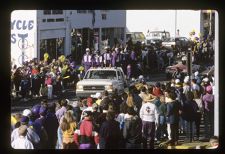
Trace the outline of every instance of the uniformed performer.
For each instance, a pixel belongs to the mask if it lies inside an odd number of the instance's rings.
[[[92,66],[92,55],[89,48],[86,48],[86,54],[84,54],[82,61],[83,66],[84,64],[85,72]]]
[[[117,53],[114,49],[112,53],[111,66],[114,67],[116,66]]]
[[[103,56],[101,55],[99,50],[97,50],[94,57],[94,61],[93,66],[96,67],[102,67],[103,65]]]
[[[112,56],[110,51],[109,48],[105,47],[105,53],[103,54],[104,62],[104,66],[107,67],[111,66],[111,62]]]

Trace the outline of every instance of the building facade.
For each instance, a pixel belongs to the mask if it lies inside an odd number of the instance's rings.
[[[106,46],[113,47],[116,43],[125,44],[126,40],[125,35],[126,37],[126,10],[37,10],[37,53],[38,59],[43,59],[44,52],[48,52],[51,58],[58,58],[61,54],[68,55],[72,54],[76,58],[74,59],[80,60],[80,58],[83,54],[86,47],[93,48],[93,50],[102,50],[102,48]]]
[[[213,10],[201,10],[200,23],[201,26],[200,27],[201,38],[204,39],[204,38],[206,39],[208,35],[212,36],[214,39],[215,33],[215,11]]]

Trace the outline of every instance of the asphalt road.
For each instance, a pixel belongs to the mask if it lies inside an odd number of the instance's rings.
[[[12,97],[11,102],[11,114],[20,113],[25,109],[30,109],[36,104],[40,103],[40,101],[44,98],[29,98],[29,100],[25,102],[20,99],[22,98],[18,98]],[[57,98],[53,98],[52,100],[48,100],[49,103],[52,103],[58,101],[59,98],[66,98],[70,100],[70,102],[75,101],[76,99],[75,90],[72,86],[71,88],[66,90],[61,96]],[[147,80],[147,84],[152,84],[154,85],[156,81],[160,81],[161,83],[168,82],[168,81],[165,74],[161,73],[162,74],[158,74],[150,75],[149,79]]]

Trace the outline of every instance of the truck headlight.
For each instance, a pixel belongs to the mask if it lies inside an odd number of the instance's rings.
[[[83,86],[82,85],[78,85],[77,88],[77,90],[83,90]]]
[[[111,85],[106,85],[105,88],[105,90],[113,90],[113,86]]]

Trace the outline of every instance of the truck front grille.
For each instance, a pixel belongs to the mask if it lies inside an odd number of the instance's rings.
[[[105,90],[105,87],[103,86],[96,86],[92,85],[94,86],[84,86],[83,89],[86,90]]]

